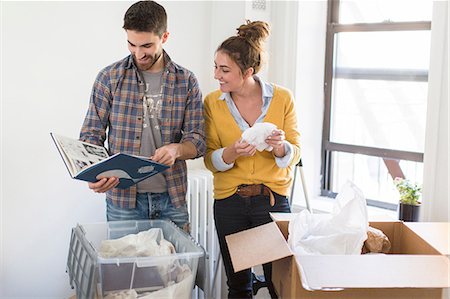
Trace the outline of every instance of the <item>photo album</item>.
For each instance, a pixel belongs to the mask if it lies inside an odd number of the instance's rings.
[[[155,162],[145,157],[136,156],[123,153],[118,153],[110,156],[106,148],[101,146],[91,144],[52,133],[50,134],[72,178],[90,182],[95,182],[105,177],[118,177],[120,182],[116,188],[124,189],[167,169],[169,166]]]

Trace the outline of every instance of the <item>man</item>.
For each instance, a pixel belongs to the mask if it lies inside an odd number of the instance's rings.
[[[123,27],[127,35],[128,48],[131,55],[106,67],[98,74],[93,87],[88,110],[81,131],[80,140],[103,146],[108,131],[108,147],[111,154],[122,152],[148,157],[157,162],[172,166],[164,172],[143,181],[127,189],[117,189],[118,177],[104,178],[94,183],[89,183],[89,188],[96,192],[106,192],[107,220],[169,219],[185,230],[189,232],[188,214],[185,199],[187,184],[187,170],[185,160],[203,156],[205,152],[205,144],[202,99],[197,80],[192,72],[174,63],[162,48],[169,36],[167,29],[167,17],[164,7],[152,1],[139,1],[131,6],[125,14]]]

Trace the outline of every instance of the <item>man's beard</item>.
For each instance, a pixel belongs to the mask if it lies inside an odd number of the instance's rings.
[[[161,57],[163,52],[162,51],[158,54],[155,54],[155,56],[149,56],[151,59],[149,63],[150,64],[140,64],[136,61],[138,61],[134,55],[134,58],[137,63],[139,69],[143,71],[147,71],[151,69]]]

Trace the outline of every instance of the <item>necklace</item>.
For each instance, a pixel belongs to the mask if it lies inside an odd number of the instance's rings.
[[[161,102],[163,90],[163,85],[162,83],[159,92],[154,94],[149,93],[149,84],[146,84],[145,95],[143,99],[144,111],[144,120],[143,127],[146,128],[150,125],[149,120],[151,118],[155,118],[155,116],[159,115],[161,110]]]

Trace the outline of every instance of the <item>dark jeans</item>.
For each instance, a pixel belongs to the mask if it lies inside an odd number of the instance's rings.
[[[227,284],[229,289],[228,298],[253,298],[252,291],[252,285],[251,268],[235,273],[233,269],[227,245],[226,246],[225,236],[234,233],[271,222],[269,212],[290,212],[290,207],[287,197],[274,193],[275,199],[275,205],[271,208],[268,196],[261,195],[252,197],[244,198],[236,194],[224,199],[214,201],[214,217],[222,256],[227,278]],[[268,283],[269,292],[272,298],[277,298],[271,279],[272,267],[271,263],[263,265],[264,274],[265,278]]]

